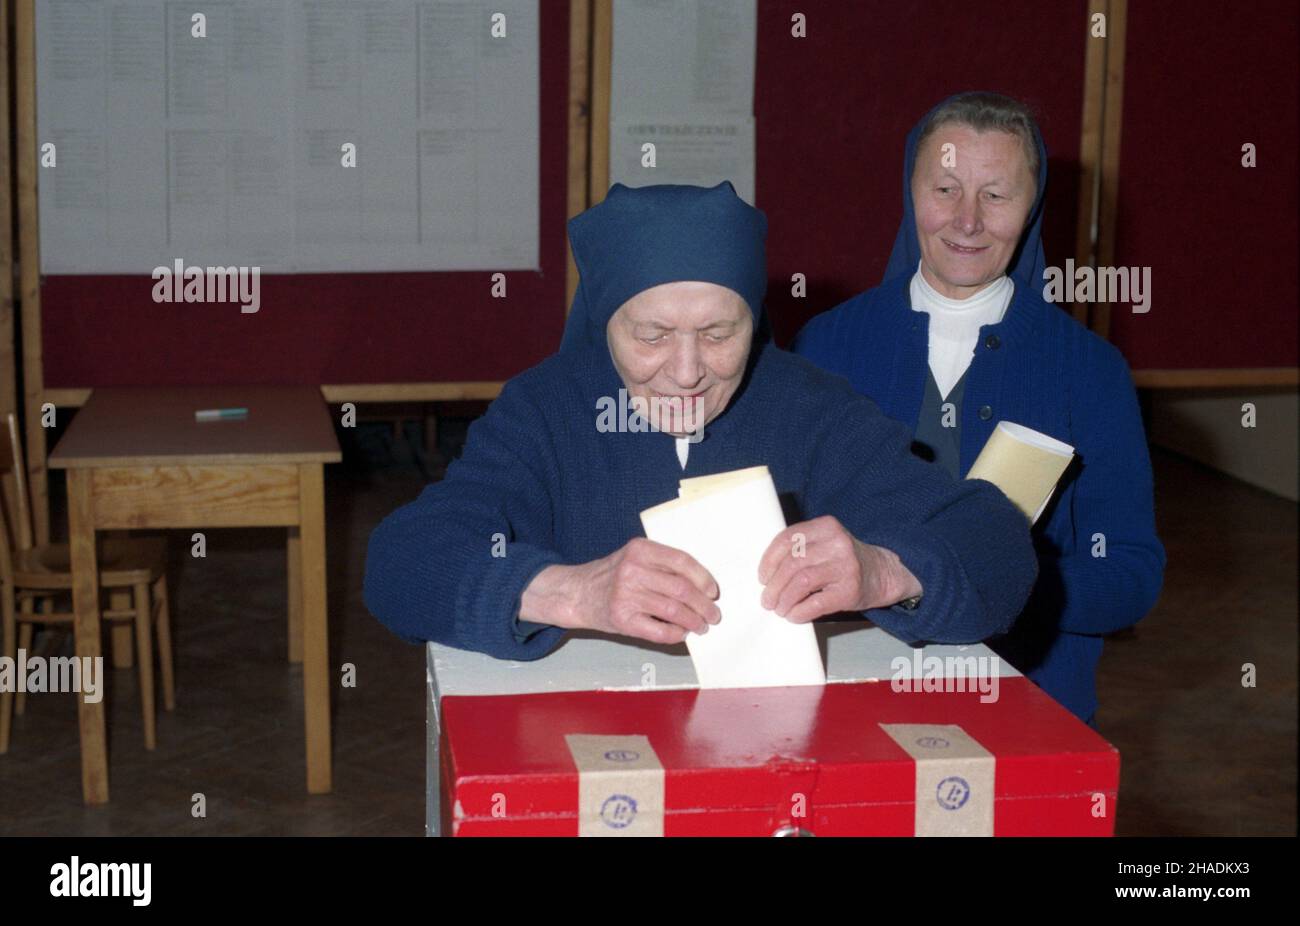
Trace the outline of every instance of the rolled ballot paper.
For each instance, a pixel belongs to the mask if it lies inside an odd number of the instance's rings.
[[[1012,422],[1000,421],[965,478],[983,479],[997,485],[1034,524],[1050,500],[1057,483],[1072,459],[1074,448],[1045,434]]]
[[[703,634],[688,633],[686,641],[701,688],[717,688],[825,685],[825,673],[812,623],[794,624],[760,604],[764,587],[758,577],[759,563],[772,540],[786,525],[772,478],[765,465],[716,475],[679,481],[679,498],[642,511],[640,517],[648,539],[687,552],[709,571],[718,584],[721,621]]]

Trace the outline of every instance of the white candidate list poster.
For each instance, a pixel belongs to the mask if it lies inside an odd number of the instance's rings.
[[[260,266],[266,272],[528,269],[538,268],[539,0],[346,0],[213,0],[198,5],[168,0],[36,0],[38,174],[42,273],[146,273],[182,258],[187,264]]]

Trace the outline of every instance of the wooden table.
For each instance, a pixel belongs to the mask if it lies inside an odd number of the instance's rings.
[[[277,526],[288,527],[289,660],[303,662],[307,792],[329,793],[331,778],[323,464],[342,460],[327,406],[316,386],[126,387],[98,388],[76,415],[49,458],[48,467],[66,470],[77,656],[101,656],[99,599],[95,539],[96,530],[157,528],[166,529]],[[83,795],[86,804],[102,804],[109,799],[104,704],[87,702],[83,695],[79,702]],[[196,409],[247,407],[247,419],[195,423]]]

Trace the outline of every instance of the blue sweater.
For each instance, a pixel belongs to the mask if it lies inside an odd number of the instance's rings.
[[[1003,322],[983,327],[968,370],[961,412],[960,473],[966,474],[1000,419],[1020,423],[1073,445],[1078,456],[1033,532],[1039,559],[1039,577],[1029,604],[1010,634],[989,644],[1084,721],[1096,712],[1095,672],[1105,634],[1133,625],[1151,609],[1161,588],[1166,555],[1155,533],[1151,467],[1135,391],[1126,363],[1118,350],[1018,282]],[[813,319],[800,333],[793,350],[826,370],[846,376],[855,390],[875,400],[886,414],[915,432],[928,370],[928,314],[912,311],[908,289],[911,273],[901,274]]]
[[[709,424],[682,471],[671,435],[654,432],[600,433],[596,426],[598,397],[617,397],[622,384],[605,348],[587,348],[558,354],[513,379],[470,430],[461,458],[450,464],[446,476],[383,521],[370,537],[364,585],[365,602],[374,615],[407,641],[429,640],[509,659],[536,659],[553,650],[563,639],[562,629],[518,620],[521,593],[540,571],[555,563],[580,564],[608,555],[642,533],[639,511],[677,496],[678,479],[767,464],[791,522],[831,513],[859,540],[893,550],[921,582],[925,596],[913,612],[897,607],[867,611],[866,616],[905,641],[973,642],[1006,631],[1023,606],[1035,579],[1035,558],[1025,519],[996,488],[985,482],[959,482],[910,454],[910,434],[842,380],[773,345],[756,342],[748,376],[724,412]]]

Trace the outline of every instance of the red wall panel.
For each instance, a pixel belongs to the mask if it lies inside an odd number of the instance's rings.
[[[1111,336],[1135,369],[1276,367],[1297,365],[1297,215],[1297,4],[1290,0],[1228,6],[1153,0],[1134,0],[1129,10],[1115,264],[1151,267],[1151,305],[1149,313],[1134,315],[1127,306],[1113,310]],[[1242,167],[1242,144],[1256,144],[1257,167]]]

